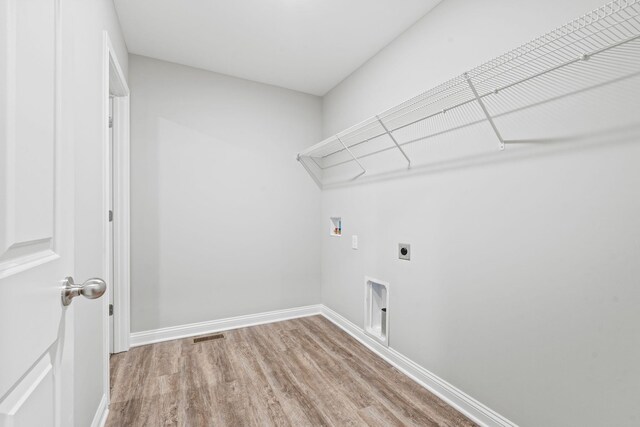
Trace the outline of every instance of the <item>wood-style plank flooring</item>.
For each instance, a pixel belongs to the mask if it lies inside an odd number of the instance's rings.
[[[471,426],[475,425],[434,395],[424,389],[323,317],[314,316],[224,332],[224,338],[196,343],[190,338],[133,348],[129,352],[113,355],[111,359],[111,403],[107,426],[294,426]]]

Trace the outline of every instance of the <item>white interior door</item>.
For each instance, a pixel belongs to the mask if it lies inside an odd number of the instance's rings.
[[[62,280],[73,272],[73,187],[73,146],[62,130],[60,80],[60,31],[57,0],[2,0],[0,7],[0,426],[37,426],[70,425],[72,410],[68,406],[73,399],[72,360],[73,327],[70,309],[61,305]]]

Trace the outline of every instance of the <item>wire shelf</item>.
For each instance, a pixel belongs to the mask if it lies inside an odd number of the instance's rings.
[[[494,59],[333,136],[298,154],[298,159],[321,188],[324,171],[349,165],[357,165],[357,177],[368,172],[362,163],[363,159],[393,150],[398,151],[398,157],[407,167],[411,167],[411,157],[407,151],[410,144],[439,136],[451,131],[479,123],[489,123],[496,138],[496,148],[503,149],[508,140],[504,139],[495,121],[496,116],[531,103],[557,97],[640,72],[640,0],[616,0]]]

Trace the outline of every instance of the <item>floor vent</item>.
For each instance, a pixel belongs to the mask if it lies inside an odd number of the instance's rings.
[[[206,336],[196,338],[193,340],[194,344],[200,342],[224,338],[224,334],[216,334],[212,335]]]

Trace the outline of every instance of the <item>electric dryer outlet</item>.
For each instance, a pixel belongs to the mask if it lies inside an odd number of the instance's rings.
[[[398,258],[402,260],[405,260],[409,261],[410,259],[410,244],[404,243],[400,243],[398,246]]]

